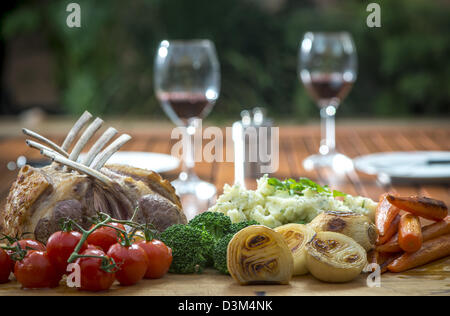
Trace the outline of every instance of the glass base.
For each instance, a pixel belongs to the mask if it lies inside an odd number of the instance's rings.
[[[346,173],[354,170],[353,162],[351,158],[337,152],[333,152],[325,155],[319,154],[312,155],[306,158],[303,162],[303,167],[308,171],[317,170],[323,168],[328,168],[332,170],[337,173]]]
[[[217,191],[214,185],[200,179],[194,175],[187,177],[180,175],[180,178],[171,182],[180,198],[183,210],[188,220],[190,220],[198,214],[207,210],[215,201]]]

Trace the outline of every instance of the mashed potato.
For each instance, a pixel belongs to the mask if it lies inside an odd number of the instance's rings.
[[[224,188],[224,192],[218,199],[216,204],[209,209],[209,211],[221,212],[229,216],[233,222],[239,222],[245,220],[255,220],[261,224],[265,225],[272,228],[289,223],[308,223],[320,213],[326,211],[350,211],[367,216],[373,221],[377,203],[368,198],[347,195],[344,200],[338,200],[329,194],[319,193],[313,190],[307,189],[303,191],[303,195],[291,195],[286,191],[276,190],[274,186],[268,184],[268,176],[266,175],[257,181],[257,188],[255,191],[251,190],[247,190],[237,185],[230,186],[225,184]]]

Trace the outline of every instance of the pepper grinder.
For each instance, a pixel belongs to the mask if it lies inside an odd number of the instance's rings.
[[[241,113],[241,121],[238,121],[233,124],[233,137],[235,153],[235,184],[239,184],[245,187],[245,179],[255,179],[260,177],[264,174],[261,171],[261,166],[269,164],[266,162],[262,162],[259,156],[260,152],[259,148],[264,145],[264,149],[271,148],[271,133],[272,121],[266,118],[265,111],[263,108],[257,107],[251,110],[253,111],[243,110]],[[260,129],[265,128],[265,133]]]

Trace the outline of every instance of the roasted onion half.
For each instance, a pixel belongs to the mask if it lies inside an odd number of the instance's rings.
[[[286,241],[291,252],[293,256],[294,264],[294,271],[293,275],[302,275],[308,273],[308,270],[306,266],[306,254],[305,245],[315,236],[315,231],[307,225],[291,223],[278,227],[274,229],[283,236]]]
[[[239,231],[232,239],[229,243],[227,251],[227,263],[228,269],[231,275],[236,281],[242,285],[253,284],[288,284],[292,276],[294,264],[292,255],[287,243],[281,234],[265,226],[259,225],[253,225]]]
[[[306,259],[307,267],[311,274],[318,279],[325,282],[333,282],[338,283],[351,281],[360,274],[367,263],[367,257],[365,249],[351,238],[343,234],[332,232],[318,232],[315,236],[306,246]]]
[[[368,251],[374,248],[377,237],[377,233],[375,225],[366,216],[351,212],[329,211],[320,214],[315,218],[308,225],[317,232],[327,231],[340,233],[352,238],[357,242],[367,251]]]

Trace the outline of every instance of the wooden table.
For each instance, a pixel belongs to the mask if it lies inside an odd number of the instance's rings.
[[[367,287],[367,274],[363,274],[355,280],[349,283],[339,284],[322,283],[310,275],[295,277],[291,281],[289,285],[262,285],[240,286],[229,276],[221,275],[211,269],[202,274],[180,275],[168,274],[161,279],[155,280],[142,280],[136,285],[127,287],[121,286],[115,283],[109,291],[101,293],[95,293],[95,295],[133,295],[137,296],[160,295],[185,296],[248,296],[263,295],[272,296],[335,295],[378,296],[382,295],[401,296],[450,295],[450,259],[444,259],[429,265],[425,268],[413,270],[406,273],[398,274],[385,273],[381,277],[380,287]],[[54,289],[50,289],[25,291],[20,289],[20,284],[14,281],[0,286],[0,296],[13,295],[82,295],[91,294],[61,285]]]
[[[257,291],[265,291],[268,295],[343,294],[387,295],[406,294],[418,295],[433,294],[450,294],[450,257],[422,268],[403,274],[383,274],[381,288],[368,288],[365,284],[365,275],[350,284],[330,285],[321,283],[309,276],[296,278],[289,286],[259,286],[239,287],[229,277],[209,274],[184,276],[176,275],[168,275],[165,279],[156,281],[144,281],[138,286],[126,288],[117,287],[109,293],[116,294],[156,295],[160,294],[183,295],[252,295]],[[338,150],[351,157],[377,152],[392,151],[437,150],[450,150],[450,124],[417,124],[413,126],[409,124],[351,124],[340,124],[337,131]],[[280,128],[280,169],[273,175],[280,178],[305,176],[324,184],[334,181],[326,172],[306,172],[302,166],[302,160],[310,154],[316,153],[320,139],[320,134],[317,126],[286,126]],[[390,191],[405,195],[427,195],[444,201],[450,206],[450,186],[446,184],[427,184],[421,183],[380,185],[373,176],[357,173],[356,177],[352,176],[335,182],[332,187],[351,194],[364,195],[376,200],[383,192]],[[16,171],[9,171],[5,165],[10,161],[15,161],[19,155],[24,155],[29,159],[40,159],[39,153],[27,147],[24,143],[24,136],[0,138],[0,198],[3,202],[16,175]],[[168,153],[176,140],[170,140],[171,127],[130,130],[133,140],[122,149]],[[197,163],[196,170],[200,177],[215,184],[220,192],[225,183],[233,184],[234,172],[233,163]],[[17,291],[19,287],[15,282],[0,286],[0,295],[13,294],[25,295],[30,292]],[[76,291],[62,287],[55,290],[37,292],[41,294],[54,294],[79,293]],[[60,143],[64,137],[64,133],[56,135],[43,133],[48,137]],[[176,177],[177,171],[164,175],[169,178]]]

